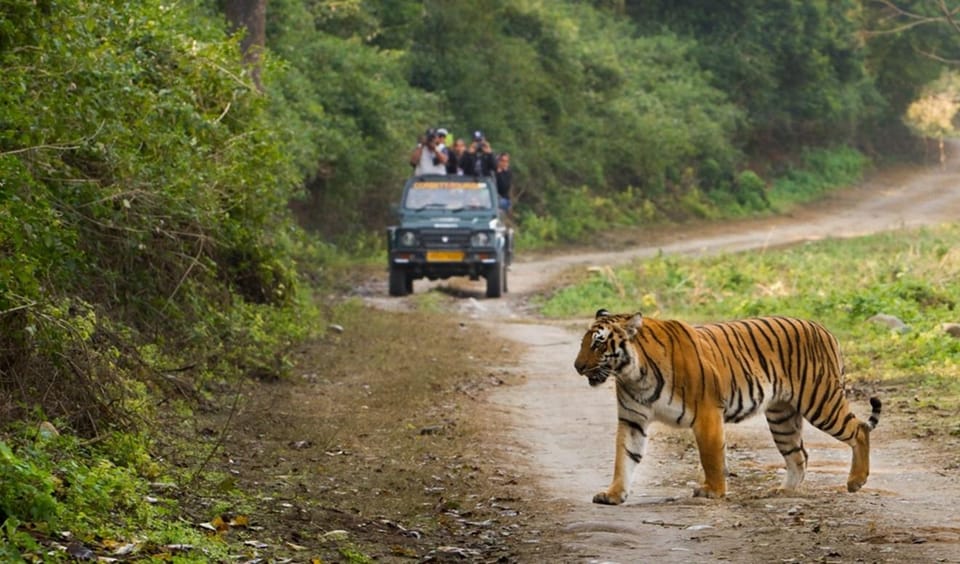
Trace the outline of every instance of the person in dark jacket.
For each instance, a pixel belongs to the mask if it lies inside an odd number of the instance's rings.
[[[483,177],[493,176],[496,170],[496,160],[491,147],[481,131],[474,131],[473,142],[467,149],[459,166],[463,169],[465,175],[469,175]]]
[[[462,138],[458,138],[454,143],[452,149],[449,153],[446,165],[448,175],[464,175],[465,173],[462,166],[465,162],[466,144]]]
[[[512,172],[510,168],[510,154],[505,151],[498,156],[496,163],[495,175],[499,200],[500,209],[509,214],[511,209],[512,183]]]

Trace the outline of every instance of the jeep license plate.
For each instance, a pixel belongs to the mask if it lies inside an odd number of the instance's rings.
[[[462,251],[427,251],[426,258],[428,262],[463,262],[465,253]]]

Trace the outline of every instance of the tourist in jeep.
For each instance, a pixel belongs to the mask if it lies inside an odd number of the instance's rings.
[[[496,181],[499,200],[499,208],[509,215],[511,211],[512,183],[512,172],[510,168],[510,153],[505,151],[498,156],[495,174]]]
[[[462,165],[464,164],[466,151],[466,144],[463,138],[458,138],[454,143],[448,156],[448,160],[446,166],[448,175],[464,175],[465,173]]]
[[[489,143],[480,130],[474,132],[473,138],[473,142],[467,149],[463,157],[463,162],[460,166],[464,171],[464,175],[470,175],[480,177],[486,177],[493,176],[496,169],[496,159]]]
[[[446,129],[441,127],[435,130],[437,139],[436,144],[436,150],[442,153],[446,159],[444,167],[450,162],[450,150],[446,144],[448,133]]]
[[[438,137],[436,131],[432,128],[427,130],[412,153],[410,159],[410,165],[414,167],[414,176],[421,176],[427,174],[432,174],[445,175],[447,172],[446,166],[447,156],[438,146]]]

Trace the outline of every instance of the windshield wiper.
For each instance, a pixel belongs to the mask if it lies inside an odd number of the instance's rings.
[[[422,211],[429,208],[446,208],[446,204],[441,203],[433,202],[417,208],[412,208],[413,211]]]

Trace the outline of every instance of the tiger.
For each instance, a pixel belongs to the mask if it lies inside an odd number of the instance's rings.
[[[593,503],[619,505],[629,496],[632,475],[645,453],[649,426],[654,421],[693,430],[705,479],[693,492],[694,497],[720,498],[726,495],[724,422],[738,423],[758,413],[764,413],[775,443],[786,464],[786,474],[779,491],[794,492],[803,481],[808,458],[802,435],[803,419],[852,448],[852,460],[846,490],[856,492],[866,483],[869,473],[870,432],[878,425],[882,402],[876,397],[870,398],[872,413],[865,423],[852,413],[844,391],[844,367],[837,339],[817,322],[782,316],[761,317],[693,326],[682,321],[647,318],[640,313],[614,314],[601,308],[584,336],[573,367],[595,388],[612,376],[615,380],[618,420],[613,480],[607,489],[594,495]]]

